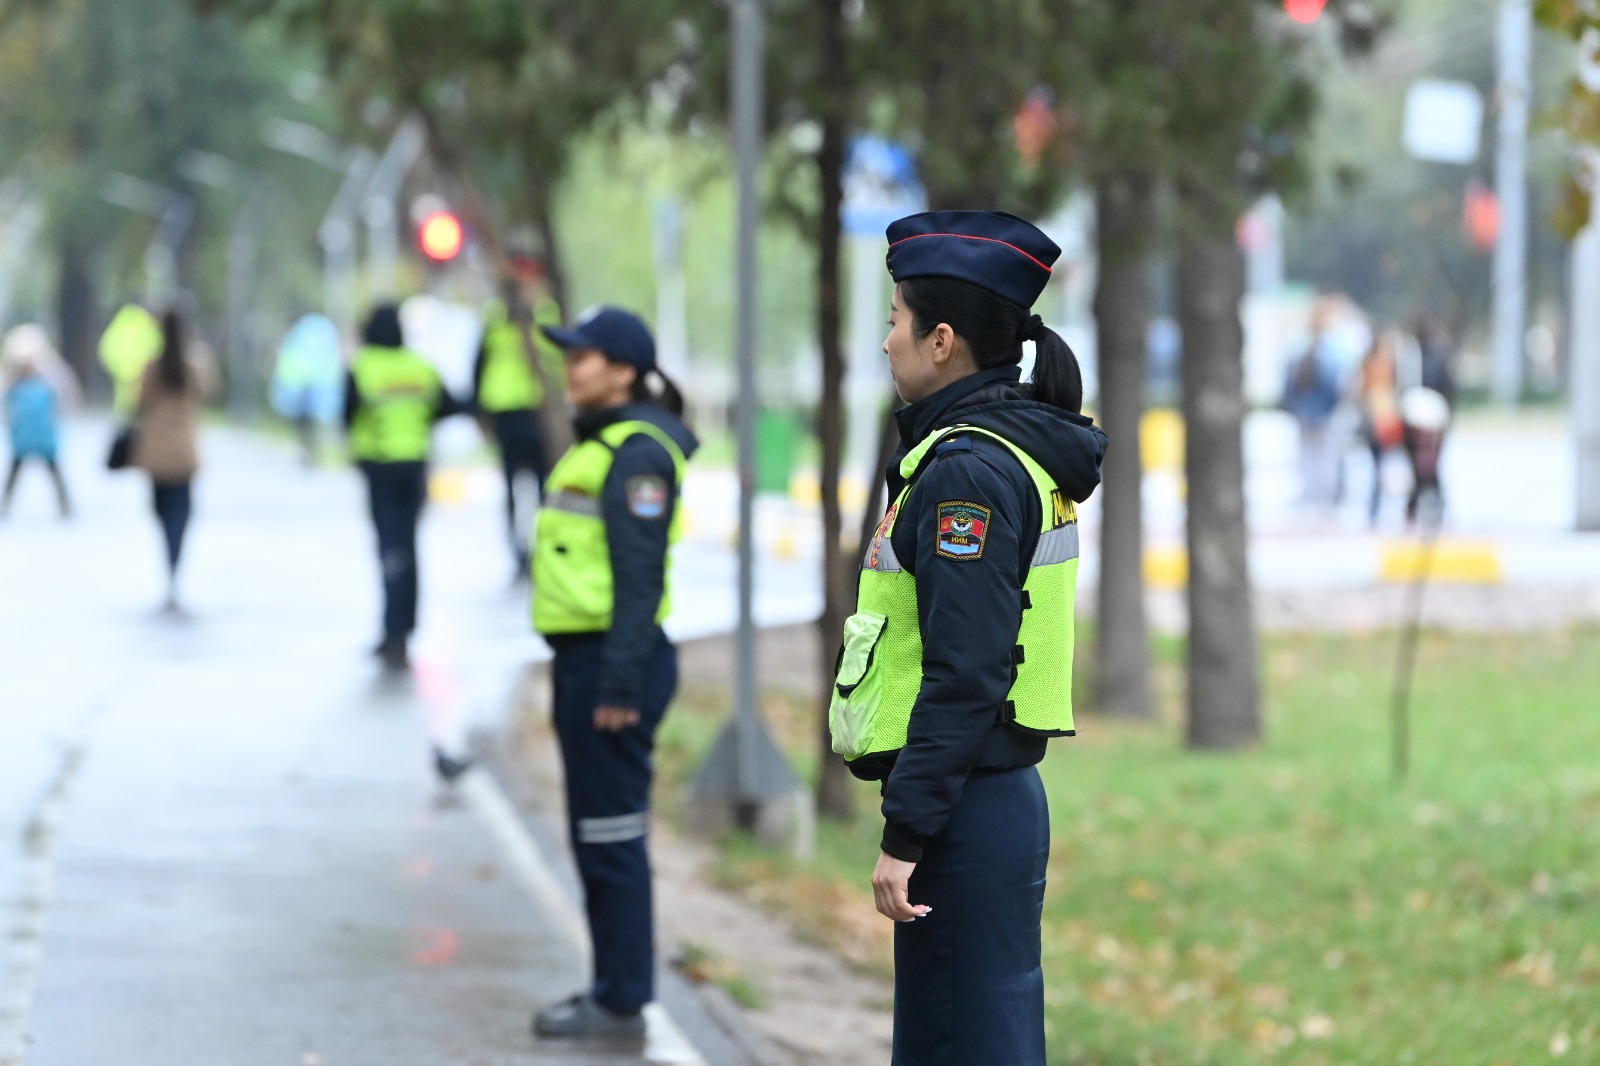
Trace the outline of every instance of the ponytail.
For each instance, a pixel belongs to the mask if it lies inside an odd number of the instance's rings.
[[[635,402],[647,403],[666,411],[675,417],[682,418],[684,411],[684,398],[678,387],[658,368],[653,368],[638,375],[633,383],[631,399]]]
[[[972,282],[944,276],[920,276],[899,281],[898,292],[913,316],[913,331],[919,338],[926,336],[943,321],[966,343],[980,371],[1021,363],[1024,340],[1035,342],[1036,358],[1030,386],[1034,400],[1077,414],[1082,412],[1083,390],[1081,369],[1074,353],[1062,338],[1022,306]]]
[[[1080,364],[1067,342],[1051,329],[1041,324],[1028,338],[1035,341],[1036,355],[1031,381],[1034,396],[1036,400],[1075,414],[1081,414],[1083,403],[1083,382]]]

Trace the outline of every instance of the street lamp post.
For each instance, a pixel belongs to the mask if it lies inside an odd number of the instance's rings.
[[[345,175],[318,228],[318,242],[323,255],[324,273],[324,311],[343,333],[352,328],[356,317],[353,301],[353,284],[356,271],[356,235],[358,202],[374,170],[376,155],[365,147],[350,149],[342,147],[313,125],[282,119],[268,121],[262,135],[264,143],[281,151],[303,157]]]
[[[1512,408],[1520,398],[1526,313],[1527,239],[1526,148],[1529,112],[1532,15],[1530,0],[1503,0],[1498,35],[1499,88],[1497,105],[1499,110],[1495,183],[1500,212],[1493,267],[1493,359],[1492,394],[1496,404]]]
[[[762,134],[764,46],[764,0],[729,0],[733,22],[731,77],[732,125],[738,190],[736,252],[737,320],[736,343],[738,374],[737,430],[739,482],[738,599],[735,701],[733,712],[691,785],[701,809],[717,806],[739,827],[775,836],[787,829],[767,815],[792,810],[800,791],[790,766],[776,747],[759,712],[755,673],[753,505],[755,485],[755,424],[757,404],[755,365],[757,334],[757,235],[760,219],[759,180]]]

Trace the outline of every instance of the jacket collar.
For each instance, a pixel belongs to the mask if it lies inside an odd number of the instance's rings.
[[[900,410],[895,415],[902,443],[908,449],[913,447],[928,435],[949,424],[952,411],[965,406],[972,397],[996,386],[1013,386],[1020,381],[1020,368],[1014,364],[979,372],[952,382],[934,393]]]

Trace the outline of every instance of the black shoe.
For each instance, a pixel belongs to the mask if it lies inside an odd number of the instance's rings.
[[[591,996],[585,993],[538,1012],[533,1019],[533,1033],[540,1038],[598,1038],[642,1040],[646,1032],[646,1023],[641,1013],[625,1014],[615,1013],[595,1002]]]
[[[409,663],[406,638],[391,638],[383,640],[374,651],[382,662],[384,669],[397,672],[409,670]]]
[[[473,759],[469,757],[456,758],[451,756],[435,744],[432,750],[435,771],[446,786],[453,786],[457,779],[474,765]]]

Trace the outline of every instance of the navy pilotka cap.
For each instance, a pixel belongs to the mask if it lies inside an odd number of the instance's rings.
[[[889,245],[887,267],[895,282],[922,276],[944,276],[971,282],[1029,309],[1045,289],[1061,249],[1033,224],[1005,212],[952,210],[919,213],[896,220],[885,230]]]
[[[543,333],[554,343],[564,349],[589,348],[598,349],[611,361],[631,366],[642,374],[656,368],[655,344],[648,328],[638,316],[615,307],[598,307],[586,312],[570,327],[541,327]]]

